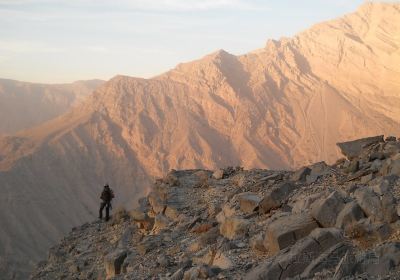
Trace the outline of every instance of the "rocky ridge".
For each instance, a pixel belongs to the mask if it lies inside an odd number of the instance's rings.
[[[32,275],[33,279],[249,279],[400,279],[400,141],[393,137],[379,136],[338,144],[345,157],[332,165],[321,162],[292,171],[276,171],[259,169],[227,168],[214,171],[202,170],[172,170],[164,178],[156,180],[149,195],[140,200],[140,206],[130,211],[120,209],[114,212],[110,222],[98,221],[74,228],[71,233],[49,251],[48,260],[40,263]]]

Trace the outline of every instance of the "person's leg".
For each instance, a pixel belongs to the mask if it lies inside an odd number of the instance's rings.
[[[109,219],[109,215],[110,203],[107,203],[106,206],[106,215],[105,220],[108,221]]]
[[[104,208],[106,205],[106,203],[102,202],[101,201],[99,212],[99,219],[102,219],[102,212]]]

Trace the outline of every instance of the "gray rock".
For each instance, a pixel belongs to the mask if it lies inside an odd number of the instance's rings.
[[[400,141],[395,141],[397,142],[392,141],[394,142],[386,142],[383,148],[383,153],[385,154],[386,158],[389,158],[395,156],[400,153]]]
[[[389,192],[391,188],[390,189],[390,184],[388,180],[383,180],[377,184],[372,186],[372,190],[376,193],[380,195],[382,195]]]
[[[389,168],[388,173],[386,175],[390,176],[393,175],[400,176],[400,157],[399,159],[393,160],[392,161]]]
[[[310,233],[309,237],[310,237],[317,241],[321,249],[324,251],[341,242],[345,239],[344,238],[341,230],[336,228],[316,228]]]
[[[269,248],[271,253],[276,253],[283,249],[288,247],[294,244],[298,240],[306,236],[314,229],[318,227],[318,224],[314,221],[310,215],[306,213],[300,214],[295,214],[285,217],[283,217],[271,223],[267,229],[265,237],[264,242],[265,247]]]
[[[276,187],[269,191],[260,202],[259,205],[259,212],[262,214],[268,213],[271,210],[280,207],[285,200],[287,199],[289,194],[296,188],[294,184],[290,182],[285,182],[280,184]]]
[[[361,187],[355,191],[354,195],[358,203],[367,216],[370,217],[373,222],[385,222],[390,223],[396,221],[398,218],[396,210],[396,205],[395,200],[390,193],[386,193],[381,197],[370,188],[366,187]]]
[[[359,169],[359,165],[360,167],[359,161],[357,159],[353,159],[350,163],[348,167],[345,170],[346,173],[354,173],[358,171]]]
[[[384,222],[391,223],[392,223],[398,220],[397,209],[396,210],[397,204],[396,200],[390,192],[385,192],[381,197],[381,202],[384,219]]]
[[[381,151],[373,151],[369,156],[369,161],[382,160],[386,158],[386,155]]]
[[[253,269],[249,272],[243,277],[243,280],[253,280],[274,279],[281,279],[282,269],[279,263],[273,261],[271,262],[265,262]]]
[[[241,211],[245,213],[252,213],[257,210],[259,204],[261,200],[261,198],[255,193],[242,193],[237,196],[237,200],[238,199]]]
[[[355,271],[356,261],[356,257],[352,249],[348,249],[346,253],[341,259],[337,266],[336,267],[335,272],[333,278],[333,280],[340,280],[353,274],[354,269]]]
[[[305,195],[297,197],[295,202],[292,206],[292,213],[296,214],[308,211],[313,203],[317,200],[321,198],[323,195],[323,193],[315,193],[317,194]]]
[[[378,172],[382,167],[382,161],[378,159],[377,159],[375,160],[371,163],[370,171],[371,170],[373,172]]]
[[[394,136],[387,136],[385,139],[386,143],[387,142],[397,141],[397,138]]]
[[[388,239],[392,233],[392,229],[389,224],[379,224],[381,225],[376,225],[373,229],[374,234],[380,242],[382,242]]]
[[[303,182],[305,181],[307,176],[311,173],[311,169],[307,167],[303,167],[295,171],[291,176],[291,180],[297,182]]]
[[[300,276],[304,279],[310,279],[318,272],[331,269],[337,266],[341,259],[347,252],[349,250],[349,246],[343,242],[339,242],[341,243],[336,244],[329,248],[325,251],[318,257],[311,262],[306,268]]]
[[[361,177],[360,182],[362,184],[366,184],[370,182],[370,181],[374,179],[374,177],[373,173],[370,173],[366,175]]]
[[[400,242],[390,242],[382,245],[371,251],[366,252],[360,257],[357,265],[354,272],[359,273],[366,273],[370,276],[382,276],[387,274],[394,269],[399,267],[400,261]]]
[[[219,180],[224,178],[224,171],[223,169],[219,169],[215,171],[212,175],[213,178]]]
[[[370,216],[373,221],[383,221],[383,216],[381,204],[379,196],[369,188],[367,187],[359,187],[354,193],[354,195],[358,203],[362,209],[366,214],[369,218]]]
[[[244,279],[248,280],[259,279],[286,279],[294,277],[297,277],[303,273],[311,275],[325,268],[334,266],[341,259],[335,254],[344,255],[346,247],[343,242],[343,238],[339,230],[333,229],[315,229],[310,235],[300,240],[290,248],[281,251],[273,260],[260,265],[245,275]],[[322,255],[325,251],[326,253]]]
[[[324,161],[313,164],[314,165],[310,166],[311,169],[310,174],[306,176],[306,182],[309,184],[316,182],[320,177],[325,175],[329,173],[330,168]]]
[[[344,229],[345,227],[353,224],[366,217],[365,216],[364,213],[358,203],[354,201],[347,203],[340,212],[337,217],[336,222],[336,227]]]
[[[114,252],[109,254],[105,257],[105,264],[106,276],[107,278],[111,278],[121,273],[121,268],[124,261],[127,256],[127,251],[125,250],[118,250]]]
[[[321,199],[313,203],[311,207],[311,213],[312,217],[318,221],[318,223],[324,227],[331,227],[335,226],[337,217],[340,212],[343,208],[345,204],[342,197],[338,192],[335,191],[326,198]]]
[[[363,150],[363,148],[370,145],[384,142],[384,136],[382,135],[380,136],[370,137],[347,142],[337,143],[337,145],[340,149],[343,155],[344,155],[350,160],[359,156]]]

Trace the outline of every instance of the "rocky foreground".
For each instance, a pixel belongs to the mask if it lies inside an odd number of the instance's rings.
[[[378,136],[345,143],[337,144],[346,158],[331,166],[320,162],[294,172],[235,168],[228,168],[215,171],[195,170],[171,171],[165,178],[156,180],[152,191],[147,197],[140,200],[140,208],[128,212],[124,209],[116,210],[110,223],[98,221],[76,228],[56,246],[50,250],[47,261],[40,263],[32,275],[32,279],[246,279],[400,279],[400,171],[400,141],[393,137]]]

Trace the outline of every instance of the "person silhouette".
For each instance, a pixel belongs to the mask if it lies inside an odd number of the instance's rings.
[[[103,209],[105,208],[106,215],[105,217],[105,221],[108,221],[109,219],[109,213],[111,206],[111,201],[114,197],[114,194],[108,184],[106,184],[101,194],[100,198],[102,201],[100,204],[99,215],[99,219],[101,220],[103,216]]]

